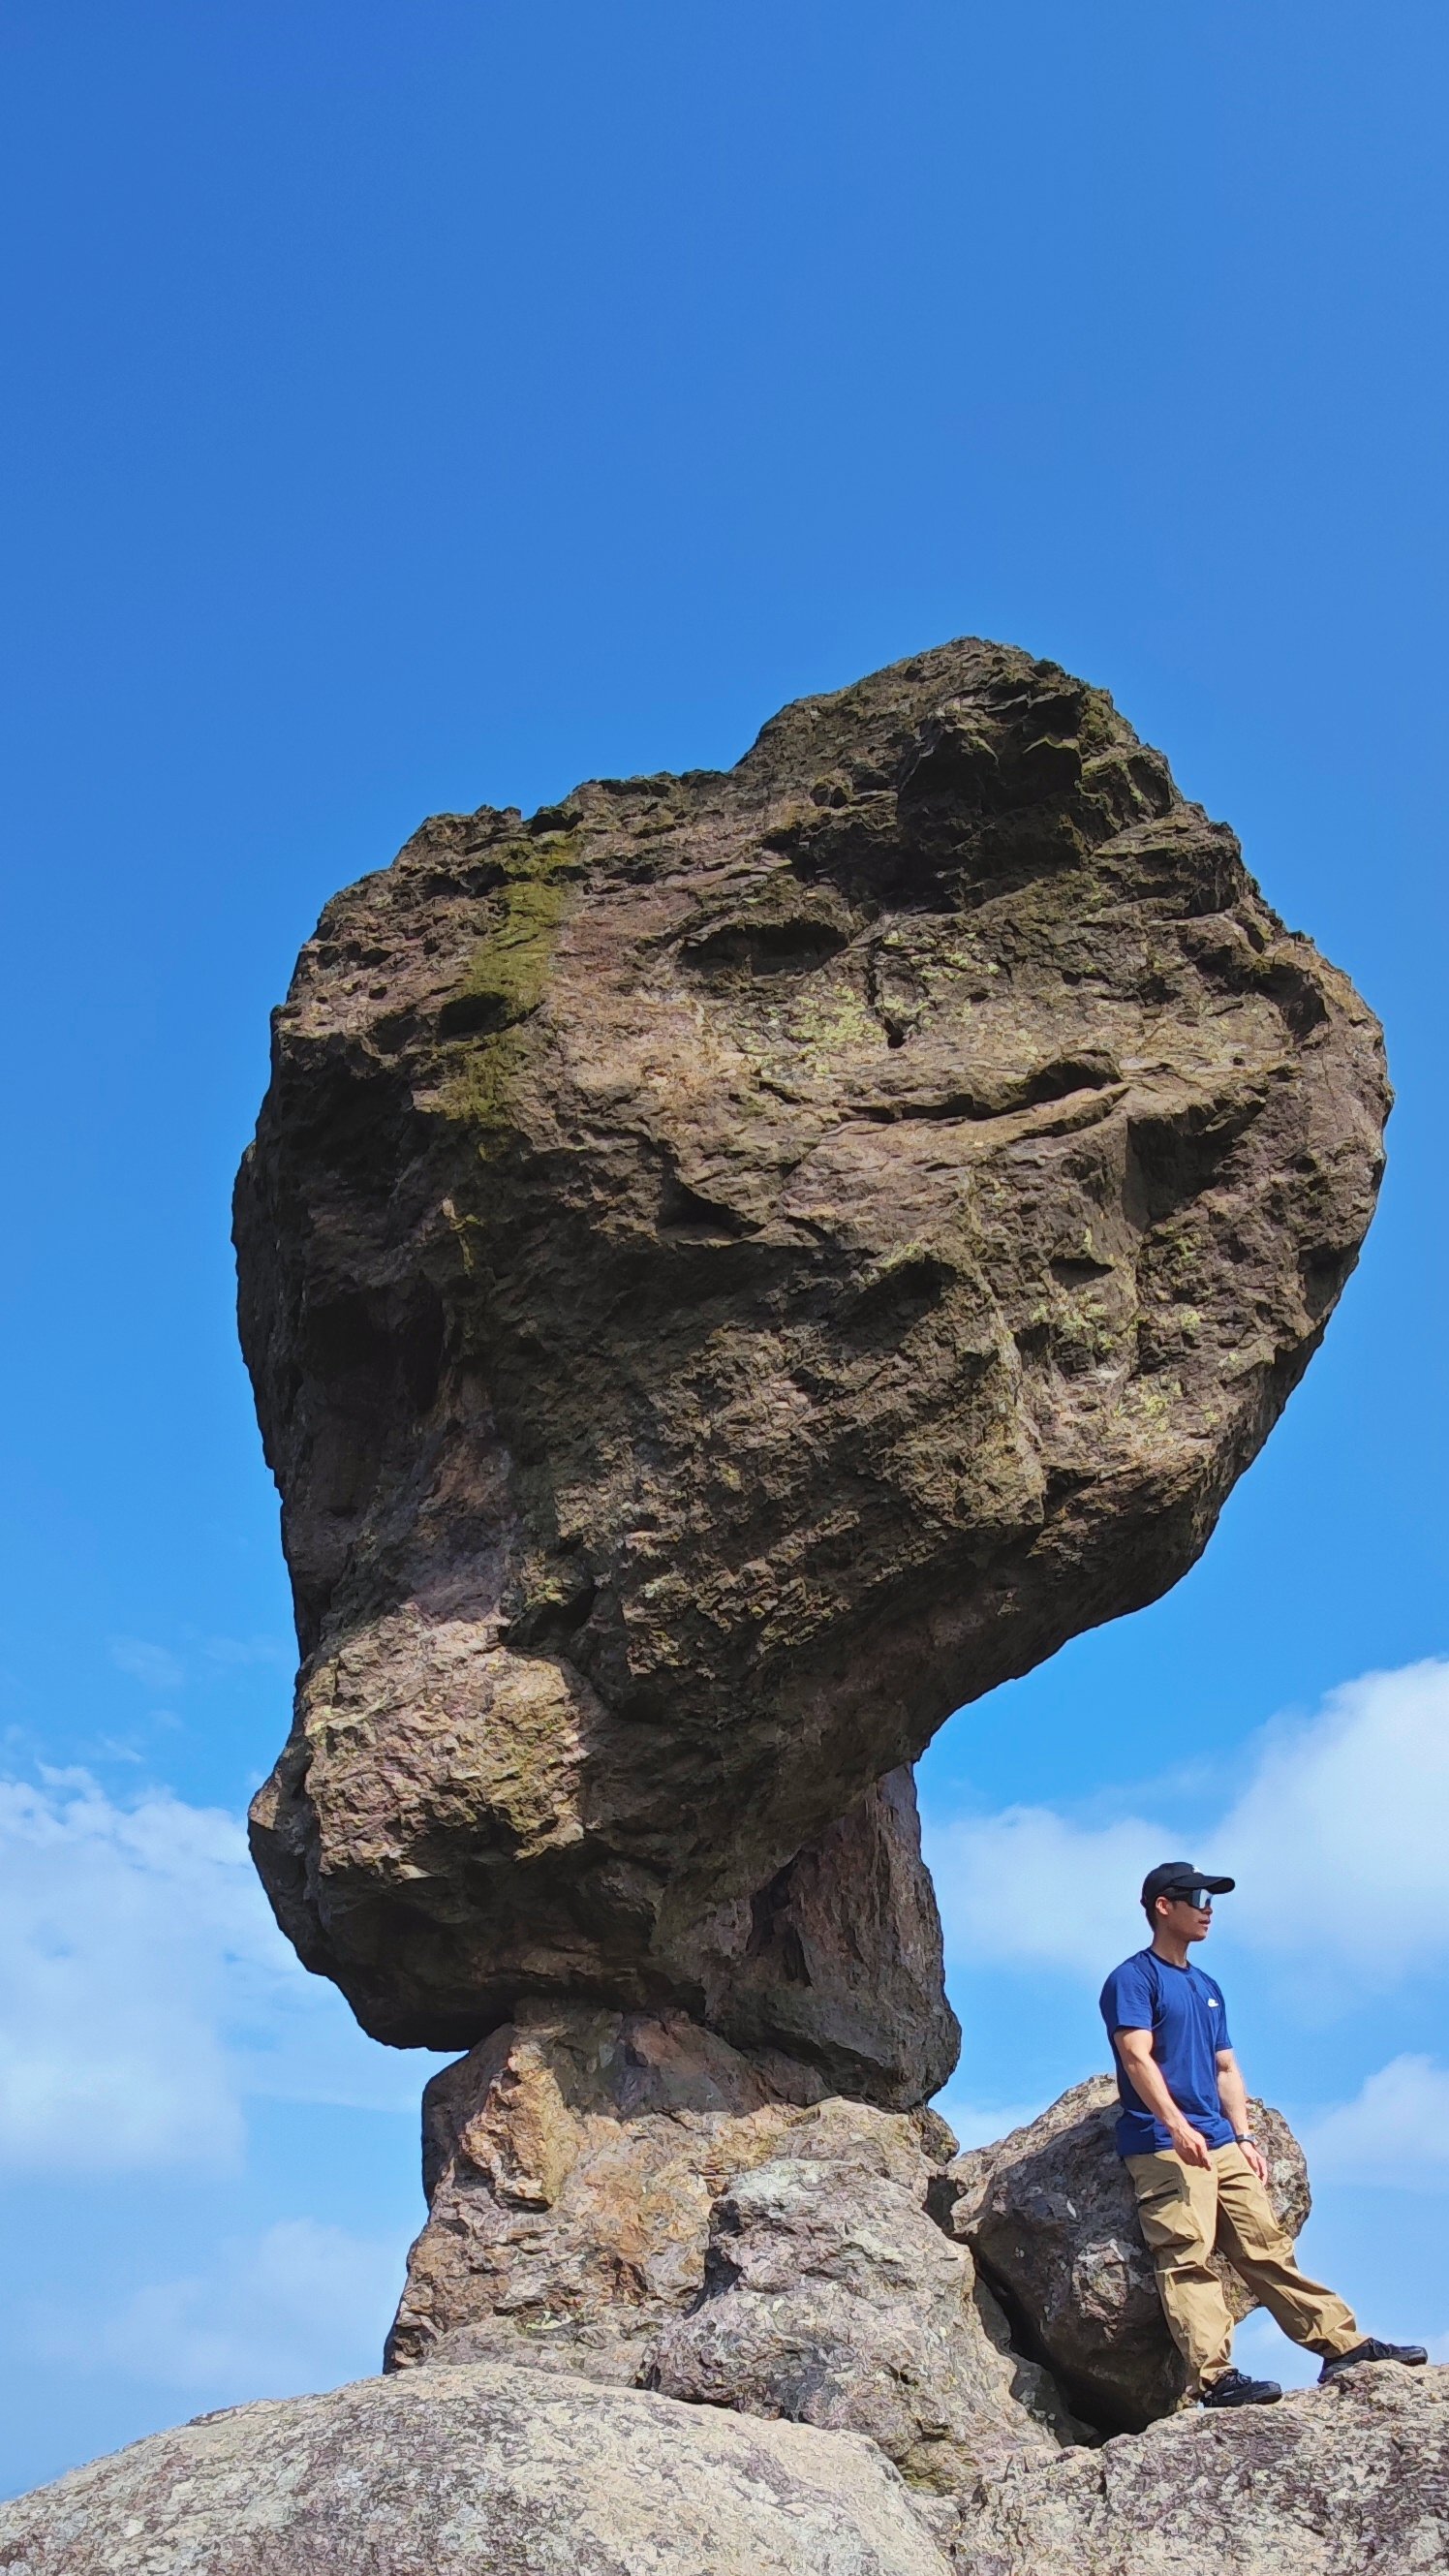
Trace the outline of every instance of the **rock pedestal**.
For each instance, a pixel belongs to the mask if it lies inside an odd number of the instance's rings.
[[[1011,2456],[1045,2457],[1078,2433],[1046,2372],[1012,2348],[1000,2311],[967,2253],[932,2215],[954,2141],[933,2113],[891,2114],[842,2098],[811,2099],[819,2080],[789,2060],[750,2061],[683,2017],[622,2016],[539,2005],[431,2082],[424,2106],[430,2221],[415,2246],[388,2356],[393,2369],[485,2359],[574,2374],[755,2414],[870,2434],[918,2492],[952,2502]]]

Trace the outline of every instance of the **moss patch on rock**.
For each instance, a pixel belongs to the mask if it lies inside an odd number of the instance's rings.
[[[506,878],[489,902],[493,918],[473,952],[460,985],[438,1013],[441,1037],[468,1041],[460,1063],[440,1094],[444,1113],[492,1138],[503,1125],[506,1099],[519,1051],[518,1027],[536,1011],[546,992],[554,944],[569,903],[577,836],[560,832],[541,841],[510,844],[499,854]]]

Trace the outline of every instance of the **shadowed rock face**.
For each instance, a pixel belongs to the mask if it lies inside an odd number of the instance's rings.
[[[986,2278],[1005,2302],[1018,2342],[1048,2365],[1071,2403],[1088,2422],[1109,2433],[1140,2430],[1180,2406],[1186,2386],[1186,2370],[1166,2328],[1150,2256],[1142,2240],[1131,2181],[1115,2151],[1117,2092],[1114,2079],[1104,2075],[1073,2088],[1034,2121],[1001,2142],[961,2154],[949,2168],[952,2232],[970,2247]],[[1296,2239],[1311,2209],[1304,2155],[1281,2113],[1256,2099],[1251,2105],[1253,2130],[1268,2158],[1270,2200],[1286,2232]],[[1258,2302],[1220,2257],[1214,2262],[1233,2317],[1241,2320]]]
[[[1020,653],[967,641],[784,711],[735,771],[591,784],[547,812],[443,816],[326,911],[276,1022],[273,1079],[236,1196],[243,1338],[283,1512],[303,1656],[294,1733],[253,1814],[256,1857],[284,1929],[381,2038],[467,2046],[533,1993],[687,2010],[751,2044],[784,2046],[879,2101],[919,2100],[948,2071],[950,2026],[906,2012],[892,1962],[903,1905],[921,1937],[907,1984],[940,1986],[932,1911],[902,1796],[866,1821],[874,1882],[828,1838],[958,1705],[1037,1663],[1076,1631],[1153,1599],[1189,1566],[1314,1348],[1371,1216],[1387,1099],[1377,1027],[1348,984],[1261,902],[1228,831],[1188,804],[1103,695]],[[786,1919],[791,1883],[821,1929],[822,1985]]]

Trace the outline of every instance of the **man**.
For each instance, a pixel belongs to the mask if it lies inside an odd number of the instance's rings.
[[[1235,1887],[1232,1878],[1206,1877],[1191,1864],[1171,1861],[1149,1872],[1141,1893],[1153,1941],[1111,1973],[1102,1991],[1101,2007],[1115,2055],[1121,2108],[1115,2142],[1131,2176],[1168,2326],[1187,2364],[1190,2390],[1205,2408],[1268,2404],[1282,2397],[1278,2383],[1247,2377],[1230,2366],[1232,2321],[1210,2258],[1218,2249],[1288,2336],[1322,2357],[1321,2383],[1359,2361],[1426,2362],[1426,2349],[1365,2339],[1345,2302],[1303,2274],[1267,2197],[1267,2162],[1250,2129],[1245,2084],[1232,2048],[1222,1990],[1187,1955],[1211,1929],[1213,1899]]]

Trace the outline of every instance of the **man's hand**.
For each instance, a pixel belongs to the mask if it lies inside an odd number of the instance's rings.
[[[1266,2157],[1257,2142],[1251,2138],[1243,2138],[1238,2141],[1241,2152],[1259,2181],[1266,2187],[1269,2179],[1269,2170]]]
[[[1174,2150],[1185,2165],[1210,2169],[1211,2157],[1208,2143],[1203,2134],[1184,2120],[1180,2119],[1168,2124]]]

